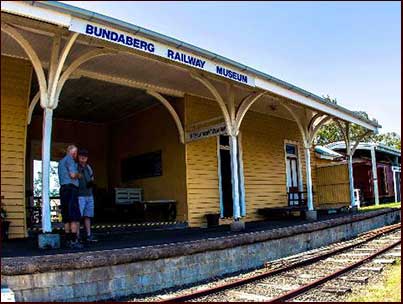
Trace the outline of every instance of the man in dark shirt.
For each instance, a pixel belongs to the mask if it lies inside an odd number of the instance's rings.
[[[81,176],[79,180],[79,192],[78,197],[81,215],[84,220],[84,224],[86,232],[86,235],[82,238],[88,242],[96,242],[96,240],[91,233],[91,220],[94,216],[94,200],[93,193],[92,189],[94,184],[94,176],[93,171],[88,162],[88,151],[85,149],[79,149],[78,155],[79,165],[78,163],[79,172]]]
[[[76,162],[77,156],[77,147],[71,144],[67,149],[66,156],[59,162],[58,169],[58,173],[60,186],[60,198],[62,218],[65,225],[65,229],[67,245],[68,247],[76,249],[82,248],[82,245],[78,241],[79,222],[81,217],[78,200],[78,190],[80,174],[78,172],[78,167]]]

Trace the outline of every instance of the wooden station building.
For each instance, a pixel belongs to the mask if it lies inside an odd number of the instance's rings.
[[[174,206],[174,220],[187,223],[189,227],[205,227],[207,214],[220,214],[220,224],[261,220],[260,209],[298,205],[302,196],[308,211],[313,213],[321,204],[316,185],[315,159],[312,147],[312,140],[320,126],[333,118],[347,124],[353,123],[375,132],[380,127],[376,122],[364,119],[356,113],[288,83],[234,61],[189,44],[119,20],[58,2],[1,1],[1,184],[2,206],[7,211],[11,238],[27,237],[29,225],[29,208],[32,201],[33,161],[42,160],[41,226],[44,232],[51,232],[50,163],[62,159],[67,145],[74,144],[88,149],[96,177],[96,216],[119,220],[130,204],[163,210],[164,206]],[[130,211],[126,218],[135,217],[138,211]],[[119,208],[120,199],[127,207]],[[128,197],[122,200],[117,194]]]

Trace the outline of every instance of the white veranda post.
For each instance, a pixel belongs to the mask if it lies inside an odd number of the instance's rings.
[[[365,131],[360,135],[356,139],[354,145],[351,139],[350,128],[350,122],[344,122],[344,126],[341,121],[337,120],[336,119],[336,123],[342,133],[345,143],[347,160],[349,180],[349,184],[350,204],[351,208],[360,207],[357,206],[358,202],[355,197],[354,190],[354,186],[353,163],[353,156],[361,140],[371,132],[370,130]]]
[[[238,164],[238,157],[237,136],[231,135],[230,138],[230,146],[231,168],[231,177],[232,185],[233,207],[233,216],[236,221],[240,218],[240,210],[239,187],[239,176],[238,171],[239,173]]]
[[[375,146],[372,146],[371,149],[371,159],[372,171],[373,183],[374,195],[375,205],[379,205],[379,194],[378,183],[377,168],[376,159]]]
[[[234,221],[238,221],[241,216],[240,195],[240,186],[244,185],[240,181],[240,174],[243,173],[239,171],[238,148],[238,136],[239,130],[236,125],[235,113],[235,109],[232,101],[233,96],[229,97],[228,106],[221,95],[213,85],[207,78],[202,75],[196,74],[191,74],[192,78],[196,79],[206,87],[210,92],[213,96],[215,100],[218,104],[223,114],[227,131],[229,136],[230,146],[231,172],[232,189],[233,207],[233,217]],[[227,109],[229,105],[230,109]],[[245,209],[244,207],[241,209]]]
[[[32,113],[35,106],[39,101],[43,111],[42,148],[42,229],[44,233],[51,232],[50,200],[49,196],[50,178],[51,142],[53,110],[57,107],[61,90],[64,84],[74,71],[83,63],[95,57],[115,53],[105,49],[96,49],[88,51],[74,60],[63,72],[64,64],[79,34],[77,33],[72,33],[67,38],[63,49],[60,53],[60,49],[62,38],[60,32],[53,33],[53,41],[49,64],[49,71],[46,77],[42,63],[29,41],[13,25],[2,22],[1,29],[16,41],[23,49],[29,58],[38,79],[39,91],[32,101],[29,107],[27,122],[29,124]]]
[[[354,192],[354,186],[353,167],[353,158],[351,154],[350,153],[347,155],[348,169],[349,183],[349,187],[350,201],[351,207],[353,207],[357,206],[355,197]]]
[[[307,205],[308,211],[307,216],[311,219],[316,219],[316,214],[313,201],[312,171],[311,164],[311,159],[310,150],[312,146],[314,139],[321,126],[322,126],[332,118],[325,114],[319,112],[315,112],[307,109],[299,112],[295,111],[290,104],[281,104],[285,107],[296,122],[299,129],[301,133],[304,145],[306,172]]]
[[[307,204],[308,210],[312,211],[314,210],[313,201],[312,179],[311,170],[310,148],[311,147],[305,147],[305,153],[306,171],[306,175],[307,195]]]
[[[43,119],[42,158],[42,229],[44,233],[53,231],[52,230],[51,224],[50,205],[49,191],[50,185],[50,168],[51,144],[52,122],[53,110],[46,108],[43,112]]]

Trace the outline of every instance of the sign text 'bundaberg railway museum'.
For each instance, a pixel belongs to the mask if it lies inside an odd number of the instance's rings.
[[[170,60],[178,62],[222,76],[247,85],[254,86],[254,79],[250,76],[230,68],[215,63],[206,59],[198,57],[192,54],[175,49],[154,41],[149,41],[141,37],[137,37],[128,33],[106,27],[101,25],[84,22],[78,19],[73,19],[70,26],[70,30],[122,45],[133,48],[137,50],[149,53],[166,58]]]

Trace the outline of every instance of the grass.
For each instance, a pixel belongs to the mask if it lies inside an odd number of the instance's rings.
[[[394,208],[401,207],[401,202],[394,202],[392,203],[388,203],[380,204],[377,206],[375,205],[367,206],[359,208],[360,211],[371,211],[386,208]]]
[[[363,288],[359,293],[351,296],[347,301],[350,302],[401,302],[401,260],[399,259],[397,263],[387,270],[386,270],[381,282],[372,283],[368,286]]]

